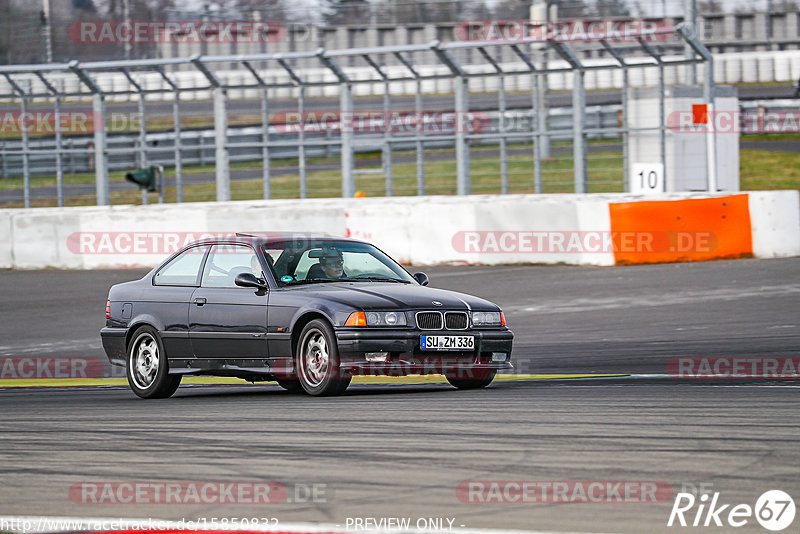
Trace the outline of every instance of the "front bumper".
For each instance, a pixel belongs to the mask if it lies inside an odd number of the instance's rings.
[[[341,328],[336,331],[341,366],[356,374],[423,374],[457,372],[464,370],[498,370],[514,368],[510,361],[514,334],[508,329],[496,330],[433,331],[379,329],[375,328],[347,329]],[[475,337],[475,348],[468,351],[443,351],[421,350],[420,345],[420,335],[470,335]],[[388,353],[389,356],[385,362],[366,361],[365,353]],[[505,353],[505,361],[493,361],[492,353]]]

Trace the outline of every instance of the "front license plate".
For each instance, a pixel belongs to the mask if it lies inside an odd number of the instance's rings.
[[[445,336],[440,336],[422,335],[420,341],[421,349],[426,350],[474,350],[474,336],[459,336],[455,335]]]

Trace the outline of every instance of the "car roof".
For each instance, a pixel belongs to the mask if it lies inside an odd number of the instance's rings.
[[[224,236],[207,238],[190,243],[184,248],[204,244],[235,243],[244,243],[256,246],[289,241],[297,239],[302,240],[327,242],[332,241],[345,241],[355,243],[367,243],[364,241],[350,238],[333,236],[325,234],[318,234],[294,232],[265,232],[261,233],[239,233]]]

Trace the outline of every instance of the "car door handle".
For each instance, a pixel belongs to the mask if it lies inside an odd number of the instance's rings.
[[[206,298],[196,298],[195,297],[194,302],[197,306],[203,306],[205,303],[206,305],[207,300]]]

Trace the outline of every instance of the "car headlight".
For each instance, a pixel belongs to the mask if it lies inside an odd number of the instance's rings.
[[[405,313],[393,311],[391,312],[367,312],[366,319],[367,326],[405,326],[407,323]]]
[[[472,313],[472,322],[474,326],[503,326],[505,322],[502,312],[484,312],[476,311]]]

